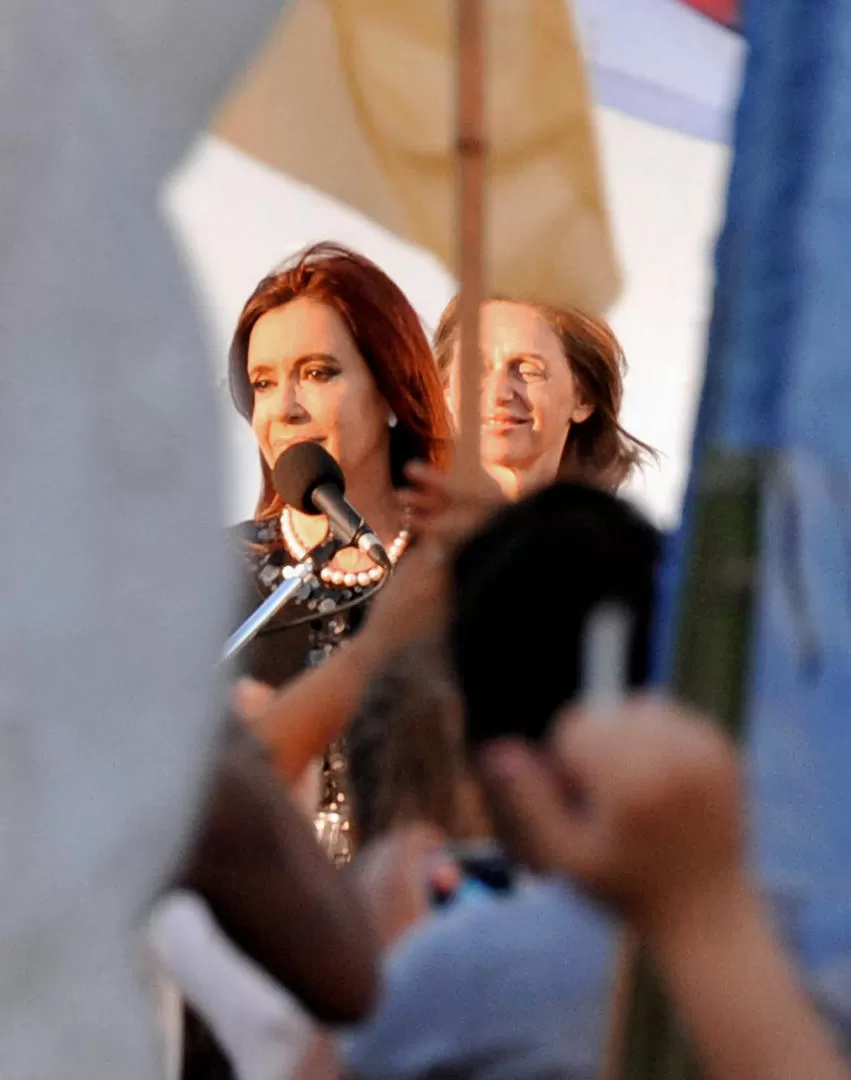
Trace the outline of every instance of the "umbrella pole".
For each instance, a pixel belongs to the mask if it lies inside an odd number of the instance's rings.
[[[479,316],[484,293],[484,186],[487,149],[485,134],[484,103],[484,0],[456,0],[457,22],[457,129],[456,156],[457,208],[457,259],[460,293],[458,310],[459,342],[460,402],[455,464],[457,477],[467,487],[475,484],[480,466],[481,429],[480,410],[481,384],[481,360],[479,344]]]

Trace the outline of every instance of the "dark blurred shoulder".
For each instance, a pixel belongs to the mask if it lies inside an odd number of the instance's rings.
[[[280,546],[281,542],[280,524],[276,518],[260,520],[247,519],[225,528],[226,535],[235,546],[259,547],[268,549]]]
[[[249,520],[227,527],[226,533],[231,554],[232,578],[236,583],[236,601],[231,628],[234,632],[266,599],[282,581],[282,568],[295,562],[282,542],[279,519],[273,518],[259,521]],[[288,622],[296,612],[294,604],[274,616],[230,664],[231,677],[247,675],[273,686],[282,686],[304,668],[310,646],[308,626],[304,623],[290,628]]]

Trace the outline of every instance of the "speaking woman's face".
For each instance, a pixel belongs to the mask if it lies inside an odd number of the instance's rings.
[[[389,409],[342,318],[331,308],[303,296],[260,316],[252,331],[248,349],[247,375],[254,394],[252,429],[266,463],[272,468],[280,454],[295,442],[317,441],[339,462],[348,483],[378,467],[386,472],[389,455]]]
[[[492,301],[483,306],[480,325],[482,360],[482,457],[485,465],[534,472],[552,480],[556,475],[571,424],[586,420],[594,408],[583,402],[569,362],[557,337],[545,320],[535,309],[519,303]],[[447,401],[453,416],[458,417],[460,383],[456,352],[450,369]]]

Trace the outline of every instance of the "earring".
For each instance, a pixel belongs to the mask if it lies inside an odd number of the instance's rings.
[[[392,429],[397,426],[398,420],[395,414],[391,412],[388,419],[388,426]]]

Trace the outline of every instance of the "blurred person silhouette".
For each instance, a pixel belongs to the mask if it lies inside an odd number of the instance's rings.
[[[592,1077],[598,1073],[615,942],[609,920],[562,880],[520,873],[508,888],[438,913],[414,926],[397,944],[385,961],[385,989],[375,1014],[340,1043],[343,1070],[358,1078],[409,1078],[445,1074],[485,1078]],[[544,739],[555,714],[580,691],[583,632],[589,615],[604,601],[620,602],[631,617],[628,682],[637,686],[646,679],[654,578],[659,550],[658,534],[635,510],[609,492],[563,482],[498,510],[451,558],[447,648],[464,709],[464,752],[474,777],[479,746],[510,733],[535,742]]]
[[[716,724],[674,703],[638,697],[621,706],[601,711],[579,708],[562,717],[542,748],[509,739],[488,745],[481,760],[482,774],[503,840],[516,857],[537,871],[566,878],[627,921],[652,956],[707,1080],[741,1077],[758,1080],[805,1076],[814,1080],[847,1080],[851,1072],[780,942],[772,910],[748,871],[746,855],[746,812],[742,772],[734,744]]]

